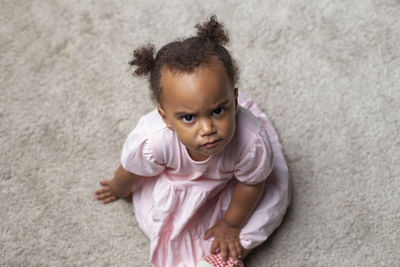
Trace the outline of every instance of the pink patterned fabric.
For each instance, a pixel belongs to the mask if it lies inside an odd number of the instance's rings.
[[[232,266],[239,267],[244,267],[244,265],[242,261],[238,260],[234,261],[232,258],[228,258],[227,262],[225,264],[222,260],[221,255],[219,252],[218,254],[214,254],[210,255],[203,259],[205,261],[215,267],[234,267]]]
[[[248,98],[239,94],[239,108],[236,116],[237,126],[233,139],[221,153],[212,156],[204,161],[198,162],[191,159],[186,149],[180,142],[173,131],[167,128],[156,110],[143,116],[128,137],[124,145],[121,158],[122,165],[126,170],[138,175],[147,176],[133,190],[134,213],[141,228],[151,241],[150,256],[152,266],[163,267],[173,266],[178,267],[193,266],[204,257],[210,255],[210,247],[212,240],[202,240],[206,230],[214,225],[223,215],[229,205],[232,191],[236,179],[249,184],[254,184],[266,180],[265,192],[257,207],[242,230],[240,236],[241,245],[248,250],[263,243],[275,229],[279,226],[289,204],[289,184],[287,167],[276,132],[265,114]]]

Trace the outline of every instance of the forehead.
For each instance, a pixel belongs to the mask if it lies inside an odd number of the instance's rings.
[[[229,79],[224,66],[218,59],[213,59],[209,64],[199,66],[192,73],[171,71],[167,68],[163,68],[161,78],[162,96],[161,100],[163,108],[175,109],[182,109],[188,112],[198,112],[212,108],[216,105],[225,100],[230,100],[233,96],[233,87]]]

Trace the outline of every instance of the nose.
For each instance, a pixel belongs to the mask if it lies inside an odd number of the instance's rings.
[[[205,118],[200,121],[200,132],[201,136],[208,136],[214,134],[216,131],[216,129],[211,118]]]

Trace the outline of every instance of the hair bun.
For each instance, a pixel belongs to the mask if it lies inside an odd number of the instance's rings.
[[[197,36],[203,38],[207,39],[217,44],[223,45],[228,43],[229,42],[229,38],[227,34],[224,30],[223,28],[223,24],[219,23],[216,16],[212,15],[209,20],[210,21],[207,21],[202,24],[196,24],[195,27],[197,30]]]
[[[155,48],[153,45],[149,44],[149,45],[144,46],[134,50],[133,55],[133,59],[128,63],[133,66],[137,66],[137,68],[134,72],[134,74],[139,76],[144,75],[149,75],[154,66],[155,60],[154,56],[155,52]]]

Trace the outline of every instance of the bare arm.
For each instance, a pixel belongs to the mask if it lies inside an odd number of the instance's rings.
[[[254,185],[250,185],[237,181],[233,190],[230,204],[222,219],[213,226],[213,227],[206,231],[204,239],[207,239],[214,235],[214,239],[211,246],[211,253],[215,253],[220,250],[223,261],[226,261],[228,256],[232,257],[234,260],[242,258],[243,254],[243,249],[241,246],[239,237],[241,229],[245,224],[263,194],[265,181]]]
[[[257,184],[251,185],[243,183],[238,181],[235,186],[232,195],[231,201],[229,206],[223,218],[224,221],[228,224],[235,227],[243,227],[250,215],[260,199],[263,193],[265,181]]]
[[[96,199],[101,201],[105,204],[112,202],[120,198],[124,198],[128,196],[131,192],[131,188],[141,180],[141,177],[127,171],[120,165],[116,171],[113,179],[101,181],[100,183],[103,187],[99,190],[95,191]]]
[[[127,171],[120,165],[116,171],[114,177],[111,181],[111,188],[115,195],[122,198],[128,196],[131,191],[131,188],[141,180],[141,177]]]

